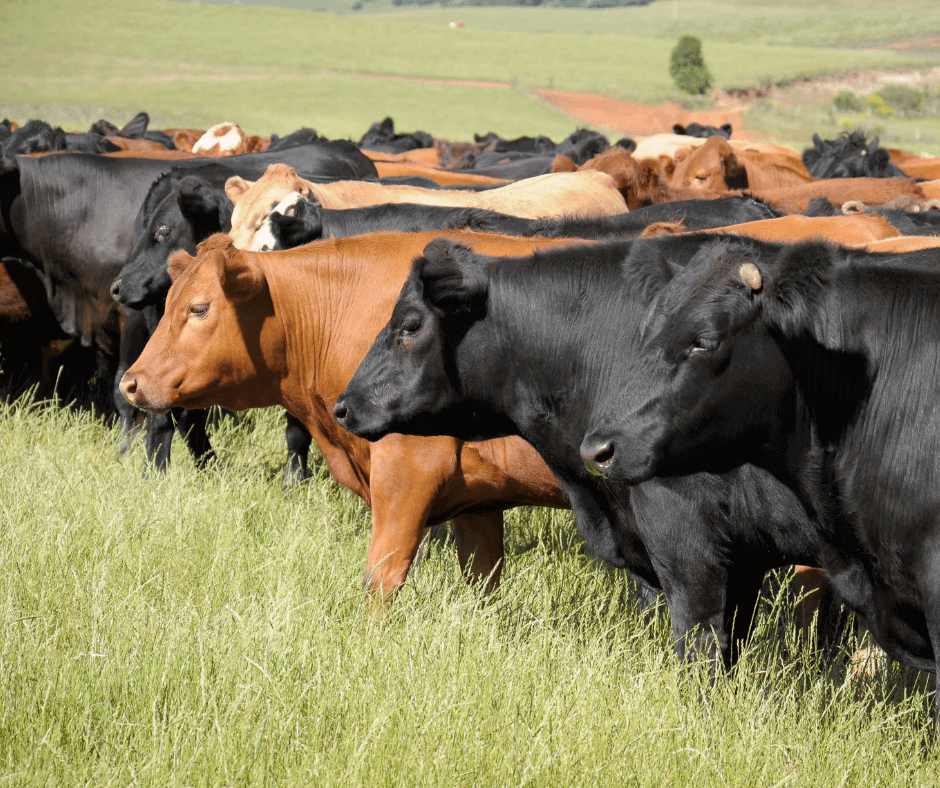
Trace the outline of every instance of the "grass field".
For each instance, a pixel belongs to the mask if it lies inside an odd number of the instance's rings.
[[[677,95],[666,70],[675,34],[646,22],[670,4],[657,2],[647,8],[597,12],[531,9],[551,32],[522,23],[521,9],[463,9],[469,26],[453,31],[443,23],[453,9],[404,10],[387,17],[341,16],[267,7],[231,7],[150,0],[113,0],[103,16],[97,3],[37,0],[7,4],[0,32],[0,64],[6,77],[0,112],[21,122],[34,114],[81,129],[103,115],[120,122],[145,107],[154,117],[155,124],[204,127],[223,120],[237,120],[251,134],[287,133],[307,124],[330,136],[360,136],[371,123],[391,113],[402,130],[421,128],[451,139],[470,139],[473,133],[495,130],[505,135],[543,133],[559,139],[575,129],[577,122],[530,96],[531,87],[594,91],[632,100],[657,102]],[[758,85],[768,80],[863,68],[924,64],[925,58],[890,51],[810,46],[789,27],[786,42],[771,46],[746,34],[747,24],[767,30],[775,8],[758,2],[747,14],[714,0],[686,6],[696,9],[696,25],[711,20],[702,33],[706,59],[719,87]],[[368,79],[361,74],[513,82],[515,90],[474,89]],[[914,3],[904,0],[898,10],[867,29],[883,38],[913,28]],[[608,20],[601,30],[584,30],[573,19]],[[806,6],[781,8],[782,19],[809,13]],[[857,19],[869,20],[875,13],[865,4]],[[922,24],[933,19],[932,11],[920,14]],[[491,27],[472,22],[491,17]]]
[[[141,476],[142,448],[118,460],[116,431],[90,416],[57,409],[0,406],[5,451],[0,456],[0,621],[0,784],[125,786],[312,785],[597,786],[936,785],[938,750],[926,744],[929,697],[918,691],[885,700],[891,672],[865,690],[831,671],[791,638],[777,638],[783,607],[763,606],[755,637],[738,670],[710,688],[699,671],[677,665],[664,618],[647,622],[635,615],[629,579],[584,556],[569,513],[520,509],[509,516],[504,584],[486,604],[459,574],[452,545],[435,546],[387,614],[376,620],[365,606],[360,579],[369,533],[369,513],[357,499],[332,485],[322,465],[315,481],[284,494],[278,472],[284,454],[280,414],[265,410],[222,425],[212,437],[221,460],[203,473],[178,453],[167,476]]]
[[[54,407],[0,405],[0,625],[0,786],[415,786],[675,786],[936,785],[940,756],[927,731],[932,694],[899,689],[900,671],[883,665],[868,685],[847,678],[844,655],[825,661],[792,634],[786,604],[763,604],[752,641],[736,671],[710,687],[699,668],[677,664],[665,615],[648,621],[636,614],[630,580],[585,557],[570,513],[524,509],[508,514],[504,585],[487,601],[462,581],[452,544],[436,544],[383,617],[369,612],[361,584],[371,519],[363,502],[336,486],[321,462],[314,481],[285,493],[281,487],[282,415],[272,409],[222,423],[211,436],[220,461],[199,473],[178,444],[168,475],[142,474],[141,445],[119,460],[117,431],[99,418]],[[691,31],[703,36],[707,61],[723,87],[835,70],[927,63],[926,57],[857,47],[940,29],[933,6],[901,0],[886,14],[882,3],[680,0],[678,21],[671,21],[672,1],[607,13],[549,9],[424,9],[340,16],[274,8],[133,0],[2,2],[0,117],[39,117],[79,130],[102,116],[121,123],[145,108],[155,127],[207,125],[235,119],[250,133],[285,133],[307,124],[329,136],[360,136],[369,124],[391,113],[402,131],[420,128],[457,140],[492,129],[508,135],[543,133],[559,140],[578,124],[530,95],[533,86],[602,91],[625,99],[657,101],[675,96],[664,65],[677,34]],[[766,103],[752,111],[751,123],[796,144],[818,128],[840,128],[842,118],[823,107],[785,108]],[[883,143],[902,133],[940,151],[940,121],[878,119]],[[370,78],[363,74],[510,81],[513,89],[459,87]],[[444,26],[458,12],[467,27],[455,32]]]

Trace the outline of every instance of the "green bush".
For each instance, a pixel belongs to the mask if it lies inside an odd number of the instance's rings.
[[[844,111],[852,111],[859,112],[863,110],[864,106],[861,100],[851,91],[847,90],[843,90],[834,97],[832,103],[838,109]]]
[[[888,85],[875,93],[883,99],[883,101],[897,112],[904,114],[916,113],[921,109],[924,103],[924,95],[921,91],[902,85]]]
[[[895,114],[893,107],[889,106],[881,96],[877,94],[872,94],[866,97],[865,101],[873,113],[883,117],[888,117]]]
[[[678,42],[671,55],[669,72],[678,87],[684,92],[692,94],[703,94],[712,86],[711,76],[703,60],[701,49],[701,42],[698,38],[691,36],[683,36]]]

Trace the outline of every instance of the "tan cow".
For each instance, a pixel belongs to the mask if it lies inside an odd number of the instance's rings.
[[[255,234],[262,228],[273,207],[291,192],[298,192],[329,209],[344,209],[391,203],[412,203],[461,207],[474,207],[526,218],[558,217],[572,215],[591,217],[617,215],[627,212],[627,207],[611,176],[593,169],[571,173],[553,173],[522,180],[483,192],[425,189],[407,186],[388,186],[368,181],[340,181],[326,184],[312,183],[301,179],[291,167],[279,164],[269,166],[264,176],[253,184],[236,175],[226,182],[225,192],[234,204],[231,235],[237,248],[253,248]]]
[[[443,235],[485,254],[521,256],[540,248],[576,243],[570,240],[522,239],[468,232],[379,234],[323,241],[283,252],[253,253],[237,250],[227,235],[214,235],[200,245],[196,259],[181,251],[170,257],[170,272],[174,282],[167,299],[166,313],[144,351],[123,377],[120,391],[137,407],[159,411],[176,406],[196,408],[217,404],[234,410],[281,405],[301,420],[311,433],[335,478],[364,499],[373,511],[373,528],[365,575],[366,586],[385,596],[404,582],[427,526],[453,519],[461,563],[473,576],[498,581],[502,558],[503,510],[520,505],[569,506],[559,485],[532,447],[517,437],[480,442],[392,435],[373,444],[343,431],[331,417],[334,403],[389,316],[413,260],[433,238]]]
[[[711,136],[701,145],[683,155],[675,156],[671,185],[678,188],[699,188],[712,191],[726,191],[747,188],[757,190],[801,185],[813,181],[812,177],[796,152],[791,149],[780,146],[734,145],[720,136]]]

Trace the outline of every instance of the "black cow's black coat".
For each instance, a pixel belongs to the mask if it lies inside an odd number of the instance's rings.
[[[914,668],[935,671],[940,634],[940,422],[940,278],[937,249],[900,255],[872,254],[814,243],[782,247],[742,239],[713,242],[662,291],[650,320],[648,349],[635,362],[635,375],[612,398],[585,444],[588,460],[613,478],[637,483],[647,478],[732,467],[749,461],[766,468],[790,487],[817,521],[815,557],[846,604],[863,616],[877,643],[892,657]]]
[[[712,236],[690,236],[547,251],[513,261],[483,258],[447,241],[433,241],[417,261],[386,325],[337,403],[334,414],[341,425],[372,441],[391,431],[475,439],[518,434],[533,445],[559,479],[575,510],[579,529],[592,553],[666,593],[680,653],[702,650],[731,664],[737,641],[746,634],[764,571],[783,564],[809,562],[815,553],[814,531],[794,495],[765,471],[750,466],[719,475],[701,474],[689,479],[649,482],[632,490],[590,474],[578,454],[585,433],[606,390],[617,390],[631,370],[631,358],[640,353],[640,334],[656,295],[688,257]]]

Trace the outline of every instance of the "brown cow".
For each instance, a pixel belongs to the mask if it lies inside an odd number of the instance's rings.
[[[866,246],[872,242],[899,237],[901,233],[884,217],[874,214],[858,214],[827,217],[809,217],[797,215],[751,222],[703,231],[709,233],[740,235],[769,242],[790,243],[813,239],[821,239],[849,247],[857,248]]]
[[[373,511],[373,528],[365,575],[366,586],[386,596],[405,581],[426,527],[453,519],[461,563],[473,576],[498,581],[502,556],[503,510],[522,504],[568,508],[562,489],[534,450],[518,437],[471,443],[447,437],[432,438],[392,435],[372,444],[339,428],[331,414],[334,403],[390,314],[413,261],[431,239],[443,235],[485,254],[523,255],[540,248],[577,242],[569,240],[522,239],[468,232],[441,233],[381,234],[323,241],[283,252],[253,253],[237,250],[227,235],[215,235],[200,245],[196,259],[178,251],[168,263],[174,282],[167,299],[166,313],[146,348],[121,381],[121,392],[137,407],[160,411],[176,406],[195,408],[217,404],[234,410],[281,405],[307,425],[335,478],[364,499]]]
[[[270,165],[263,177],[253,184],[237,175],[227,180],[225,190],[234,205],[231,234],[238,248],[252,249],[255,235],[267,219],[273,207],[291,192],[297,192],[316,200],[326,209],[342,209],[401,202],[480,208],[525,218],[559,217],[563,215],[604,216],[626,213],[627,206],[609,175],[595,170],[544,175],[515,182],[488,191],[476,192],[424,189],[406,186],[390,186],[364,181],[342,181],[326,184],[308,182],[300,178],[293,169],[285,165]]]
[[[639,160],[624,149],[614,145],[586,162],[577,171],[595,170],[606,173],[613,178],[615,186],[621,194],[630,210],[648,205],[690,199],[708,199],[727,196],[728,192],[717,192],[705,189],[693,189],[677,188],[670,184],[660,163],[651,159]],[[565,171],[574,163],[565,156],[556,156],[552,169],[558,167],[560,171]]]
[[[496,185],[509,183],[506,179],[500,179],[465,171],[453,171],[399,162],[392,162],[374,161],[374,165],[380,177],[418,176],[427,178],[442,186],[477,185]]]
[[[803,185],[777,189],[760,190],[748,189],[750,193],[784,213],[793,214],[803,213],[815,197],[824,197],[833,203],[840,206],[849,201],[857,200],[869,206],[879,206],[903,196],[910,197],[919,202],[927,202],[928,198],[921,186],[911,179],[905,178],[838,178],[818,180]]]
[[[798,154],[793,150],[779,146],[772,147],[751,145],[734,146],[722,137],[712,135],[701,145],[682,156],[677,154],[670,185],[680,188],[698,188],[713,191],[727,191],[748,188],[757,190],[801,185],[813,180]]]
[[[936,157],[925,158],[917,157],[907,159],[898,165],[901,170],[910,177],[928,180],[934,180],[940,178],[940,158]]]
[[[374,162],[409,164],[426,167],[437,168],[441,167],[441,157],[437,148],[422,148],[398,153],[391,153],[372,151],[364,149],[361,152]]]

